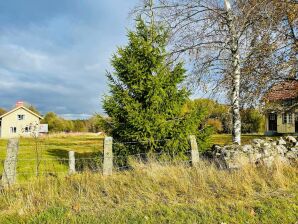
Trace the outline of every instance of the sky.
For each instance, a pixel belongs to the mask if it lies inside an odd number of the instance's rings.
[[[53,111],[66,118],[82,118],[95,113],[103,113],[101,102],[103,95],[108,93],[107,81],[105,76],[107,70],[112,70],[109,64],[112,54],[116,52],[117,46],[122,46],[127,43],[126,30],[133,27],[133,18],[129,17],[129,13],[139,1],[135,0],[28,0],[24,1],[16,0],[1,0],[0,5],[0,107],[11,109],[17,101],[25,101],[35,106],[43,114],[49,111]]]

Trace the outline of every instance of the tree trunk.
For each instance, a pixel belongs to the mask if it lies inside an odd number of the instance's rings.
[[[293,42],[291,48],[291,62],[293,63],[292,65],[292,69],[290,74],[290,78],[298,78],[298,39],[295,34],[295,29],[293,23],[293,22],[290,18],[289,13],[287,16],[287,21],[289,26],[290,32],[290,37],[291,37]]]
[[[240,145],[241,143],[241,121],[239,104],[240,88],[240,58],[238,48],[238,36],[236,32],[234,23],[234,19],[231,7],[230,0],[224,0],[225,2],[225,6],[227,13],[227,24],[229,29],[230,37],[230,43],[232,62],[232,97],[231,96],[232,102],[232,115],[233,127],[232,129],[233,143]]]

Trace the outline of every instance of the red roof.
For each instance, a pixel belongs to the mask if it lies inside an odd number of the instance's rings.
[[[287,81],[284,81],[276,84],[272,86],[265,96],[265,99],[269,101],[276,101],[283,100],[294,99],[298,97],[298,80],[291,80]]]

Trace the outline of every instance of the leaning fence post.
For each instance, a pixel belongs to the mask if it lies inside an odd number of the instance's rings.
[[[111,137],[105,137],[104,142],[104,153],[103,170],[103,175],[105,176],[110,175],[112,174],[113,164],[113,155],[112,148],[113,138]]]
[[[69,174],[74,174],[76,172],[75,165],[75,152],[73,151],[69,151],[68,155],[69,153]]]
[[[7,153],[6,158],[4,162],[4,168],[2,176],[2,183],[4,187],[7,187],[13,185],[16,181],[16,177],[17,173],[16,169],[17,163],[17,158],[19,147],[19,139],[10,139],[8,140],[7,149]]]
[[[189,137],[191,148],[191,162],[192,166],[197,166],[199,162],[199,154],[198,147],[195,135],[190,135]]]

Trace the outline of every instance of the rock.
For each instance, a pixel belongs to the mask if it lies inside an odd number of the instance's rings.
[[[262,154],[260,153],[254,153],[249,155],[249,160],[251,164],[255,164],[258,163],[261,158],[262,158]]]
[[[281,137],[279,137],[281,138],[277,141],[278,145],[286,145],[287,144],[285,140]]]
[[[253,146],[251,145],[246,145],[242,146],[242,151],[245,152],[249,152],[253,151]]]
[[[297,153],[296,153],[292,151],[288,151],[285,155],[286,158],[291,159],[297,159],[297,155],[298,157]]]
[[[285,147],[287,146],[281,145],[277,145],[276,148],[277,152],[282,155],[283,155],[289,150]]]
[[[266,142],[265,142],[261,145],[264,147],[266,147],[270,146],[270,143]]]
[[[252,140],[253,144],[260,145],[264,143],[264,140],[260,139],[254,139]]]
[[[286,139],[288,141],[295,144],[296,142],[297,144],[297,140],[292,136],[287,136]]]
[[[263,160],[262,160],[264,165],[268,167],[271,167],[274,161],[274,157],[273,156],[269,156],[271,157],[263,158]]]
[[[261,164],[269,167],[273,165],[275,160],[279,160],[283,163],[289,163],[293,161],[298,161],[298,152],[297,141],[293,147],[294,139],[287,137],[287,142],[281,137],[277,142],[270,139],[266,141],[259,139],[254,139],[251,144],[240,146],[239,145],[213,146],[212,149],[202,155],[210,159],[221,169],[239,169],[244,166],[248,164],[257,165]]]

